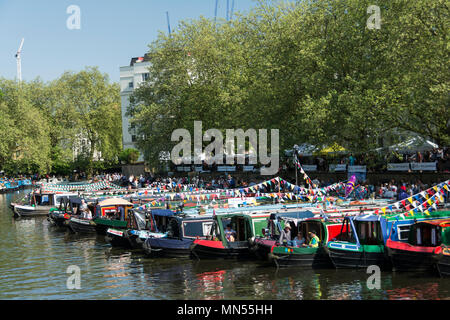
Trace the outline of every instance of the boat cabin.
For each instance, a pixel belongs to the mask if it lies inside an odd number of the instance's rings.
[[[442,243],[446,244],[450,244],[450,220],[432,220],[430,221],[418,222],[413,225],[410,230],[408,239],[408,243],[413,246],[432,247],[440,246]]]
[[[342,241],[352,243],[356,243],[359,245],[384,245],[388,237],[386,220],[377,215],[362,215],[364,216],[345,217],[342,225],[340,234],[336,238],[337,241]]]
[[[271,214],[267,225],[267,229],[263,230],[262,232],[265,237],[268,237],[274,240],[279,240],[281,232],[284,228],[286,224],[289,224],[291,228],[291,239],[295,238],[298,234],[299,230],[301,230],[305,236],[308,234],[303,232],[306,230],[311,231],[308,226],[304,225],[300,229],[301,222],[308,218],[311,218],[315,216],[313,212],[308,210],[303,210],[303,211],[275,213]],[[313,225],[316,221],[311,221]],[[321,223],[317,221],[319,224]]]
[[[213,217],[211,216],[187,217],[175,216],[170,218],[169,219],[167,230],[167,238],[184,239],[206,239],[211,233],[213,222]]]
[[[129,210],[133,208],[133,204],[123,199],[119,198],[112,198],[104,200],[98,203],[95,210],[96,219],[117,220],[126,221],[128,217]]]
[[[30,205],[39,206],[58,206],[62,198],[73,197],[77,196],[77,194],[66,194],[44,193],[34,193],[34,192],[30,194]]]
[[[215,240],[222,241],[224,246],[238,246],[244,242],[247,244],[249,239],[262,234],[255,230],[263,230],[262,226],[266,226],[269,215],[257,215],[253,216],[248,214],[231,214],[227,215],[218,215],[214,216],[210,234],[208,238],[211,240]]]
[[[170,218],[176,215],[176,213],[169,209],[152,209],[149,211],[147,211],[148,223],[149,223],[148,228],[151,232],[161,233],[165,233],[168,230]]]

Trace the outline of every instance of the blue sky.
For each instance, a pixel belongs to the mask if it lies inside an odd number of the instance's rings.
[[[109,74],[112,81],[119,81],[119,67],[128,65],[131,57],[142,56],[147,50],[147,45],[156,39],[159,30],[167,32],[166,12],[168,10],[172,32],[180,20],[193,19],[202,16],[214,18],[215,0],[108,0],[0,0],[0,77],[11,79],[16,78],[16,61],[14,56],[19,46],[21,38],[25,38],[22,56],[22,78],[27,81],[39,77],[45,81],[50,81],[58,77],[65,71],[78,71],[87,66],[99,66],[101,71]],[[81,30],[69,30],[65,24],[71,14],[65,12],[70,5],[78,5],[81,11]],[[234,0],[234,11],[245,12],[256,5],[255,0]],[[227,0],[219,0],[217,17],[226,18]],[[233,0],[229,0],[230,9]]]

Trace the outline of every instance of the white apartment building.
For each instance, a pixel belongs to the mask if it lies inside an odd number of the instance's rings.
[[[120,67],[120,87],[122,120],[123,142],[123,149],[132,148],[137,148],[134,143],[136,140],[136,135],[132,132],[129,131],[129,120],[126,114],[128,107],[130,103],[129,98],[132,93],[140,84],[148,79],[150,62],[147,61],[146,56],[142,57],[132,58],[129,66]],[[144,161],[142,153],[137,161],[141,162]]]

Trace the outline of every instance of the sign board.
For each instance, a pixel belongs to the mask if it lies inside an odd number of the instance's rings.
[[[426,162],[418,163],[414,162],[410,164],[411,166],[411,170],[418,171],[436,171],[436,162]]]
[[[302,167],[304,170],[305,171],[317,171],[317,165],[302,165]]]
[[[366,166],[350,166],[349,164],[348,168],[348,172],[354,173],[358,172],[361,173],[365,173],[366,171]]]
[[[387,166],[387,170],[390,171],[409,171],[410,168],[410,164],[408,163],[388,163]]]
[[[343,172],[347,170],[346,167],[348,165],[344,164],[330,164],[329,167],[329,171],[332,172]]]
[[[217,169],[217,171],[222,172],[232,172],[236,171],[236,166],[218,166]]]
[[[202,172],[203,170],[202,166],[195,166],[195,172]]]
[[[243,197],[241,198],[229,198],[228,200],[228,204],[230,208],[236,208],[243,205],[257,205],[255,197]]]
[[[254,170],[254,166],[243,166],[243,171],[246,172],[250,172]]]

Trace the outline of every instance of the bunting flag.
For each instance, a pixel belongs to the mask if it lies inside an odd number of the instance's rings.
[[[404,199],[384,208],[381,208],[381,212],[386,215],[386,210],[389,209],[393,212],[392,208],[395,206],[399,211],[402,207],[412,216],[414,216],[414,213],[418,213],[419,211],[429,216],[432,210],[437,210],[437,206],[439,203],[444,201],[443,190],[450,190],[449,183],[450,185],[450,180],[447,180],[419,193],[406,199],[411,203],[408,205]],[[415,208],[411,210],[411,204]],[[378,210],[374,213],[379,213],[380,210]]]

